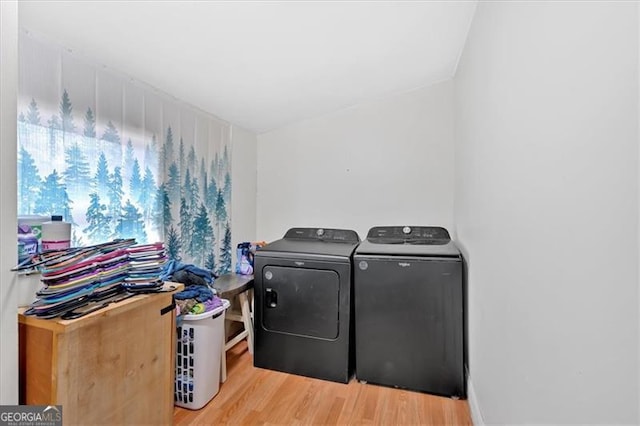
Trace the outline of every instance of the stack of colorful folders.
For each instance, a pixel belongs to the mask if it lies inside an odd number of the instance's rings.
[[[162,287],[163,283],[160,277],[163,267],[167,259],[164,244],[160,242],[158,243],[134,246],[127,249],[128,257],[128,275],[124,280],[123,286],[127,291],[134,292],[147,292],[156,290]]]
[[[40,265],[44,287],[36,293],[37,297],[25,314],[46,318],[52,318],[86,305],[96,301],[103,301],[124,291],[121,285],[128,276],[129,266],[129,254],[127,248],[134,244],[136,240],[117,240],[112,242],[95,246],[69,249],[64,251],[46,253],[45,260]]]

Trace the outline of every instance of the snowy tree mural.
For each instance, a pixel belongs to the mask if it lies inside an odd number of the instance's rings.
[[[100,152],[100,155],[97,163],[96,170],[93,182],[92,182],[94,189],[99,196],[104,199],[108,197],[109,183],[110,181],[108,165],[104,152]]]
[[[229,273],[231,269],[231,261],[232,257],[231,248],[231,230],[228,221],[225,225],[225,230],[224,237],[222,243],[220,265],[219,273],[223,274],[225,273]]]
[[[29,215],[35,213],[35,203],[42,184],[38,169],[33,158],[25,148],[21,146],[18,156],[18,193],[23,194],[18,199],[18,210]]]
[[[171,225],[167,234],[166,242],[166,248],[167,254],[169,258],[177,260],[181,260],[181,243],[180,238],[175,228]],[[213,269],[212,267],[208,269]]]
[[[88,107],[84,119],[84,126],[83,135],[88,138],[87,142],[91,142],[91,138],[95,138],[96,134],[95,125],[95,119],[92,111],[90,107]]]
[[[40,117],[38,108],[34,98],[32,98],[30,105],[29,103],[28,113],[27,111],[26,121],[30,124],[36,125],[40,125]]]
[[[40,188],[38,197],[35,201],[34,213],[44,215],[58,214],[62,215],[64,221],[73,223],[73,219],[71,211],[71,201],[67,192],[66,187],[57,171],[54,169],[45,179],[43,184]],[[21,185],[19,181],[18,185],[19,189]]]
[[[18,214],[60,215],[73,224],[73,240],[75,244],[94,244],[114,238],[135,238],[140,243],[164,241],[171,258],[205,267],[219,273],[230,271],[232,250],[230,215],[231,183],[228,124],[135,82],[135,90],[144,96],[130,97],[127,91],[133,82],[101,67],[90,64],[61,48],[57,48],[34,39],[29,34],[21,34],[19,42],[21,55],[18,136]]]
[[[166,184],[161,184],[158,188],[156,195],[155,206],[155,215],[154,222],[158,228],[162,230],[166,236],[173,221],[173,216],[171,212],[171,208],[172,204],[167,191],[166,190]]]
[[[117,165],[109,178],[108,188],[109,208],[109,216],[113,222],[117,223],[119,218],[122,207],[122,201],[124,194],[121,173],[121,168]],[[116,238],[119,235],[115,234]]]
[[[62,98],[60,104],[60,115],[62,123],[62,129],[64,133],[70,133],[74,131],[75,127],[73,120],[72,111],[72,105],[66,88],[63,93]]]
[[[147,235],[145,229],[145,224],[142,219],[142,214],[140,214],[137,208],[127,199],[125,206],[122,208],[122,212],[119,216],[115,230],[116,235],[121,236],[126,236],[130,238],[134,238],[138,241],[143,242],[147,242]]]
[[[75,142],[65,150],[65,159],[66,167],[63,174],[66,186],[74,197],[87,193],[90,186],[90,170],[88,161],[84,152],[79,143]]]
[[[100,198],[96,192],[90,194],[90,204],[85,215],[88,226],[83,229],[83,233],[87,236],[88,240],[94,242],[110,240],[111,230],[109,219],[105,214],[107,209],[106,205],[100,203]]]

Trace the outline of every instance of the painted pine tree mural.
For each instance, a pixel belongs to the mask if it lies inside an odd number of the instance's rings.
[[[76,142],[65,150],[65,157],[66,167],[63,173],[64,179],[68,189],[72,193],[74,197],[80,194],[85,194],[88,192],[90,185],[90,170],[89,163],[80,145]]]
[[[181,253],[181,240],[175,228],[171,225],[167,234],[166,240],[165,244],[166,244],[167,255],[169,259],[177,260],[178,261],[182,260]]]
[[[171,258],[219,272],[230,270],[232,249],[230,217],[231,184],[230,163],[226,125],[200,112],[175,104],[163,112],[164,105],[175,101],[162,97],[160,108],[145,110],[141,129],[139,121],[131,123],[122,107],[127,82],[122,81],[123,90],[92,91],[75,84],[69,67],[53,67],[69,73],[64,79],[66,86],[58,86],[56,99],[39,99],[27,91],[35,82],[21,84],[18,125],[18,214],[62,215],[66,221],[73,223],[72,239],[74,244],[96,244],[112,238],[136,238],[139,242],[164,241]],[[101,68],[89,78],[100,79]],[[145,109],[144,101],[130,110]],[[52,58],[56,55],[34,55],[43,58]],[[183,113],[192,118],[185,121]]]
[[[232,253],[231,250],[231,230],[228,222],[225,225],[225,231],[220,252],[220,265],[219,274],[226,274],[230,272],[231,268]]]
[[[124,172],[123,175],[123,179],[128,182],[132,177],[132,171],[134,167],[134,161],[138,163],[138,171],[139,175],[141,167],[135,155],[133,145],[131,138],[128,138],[126,147],[124,152],[123,167]]]
[[[171,198],[176,199],[180,199],[180,172],[177,164],[174,162],[170,165],[169,170],[168,179],[166,184],[166,188],[168,193]]]
[[[96,192],[100,198],[106,199],[108,197],[110,184],[110,177],[108,165],[106,157],[104,153],[105,152],[101,152],[99,157],[93,182],[93,187]]]
[[[216,181],[214,177],[215,176],[211,176],[209,183],[207,187],[206,198],[206,204],[209,211],[214,211],[216,206],[217,196],[218,191]]]
[[[72,112],[73,108],[66,88],[63,93],[62,98],[60,103],[60,107],[61,129],[66,133],[75,131],[75,125],[73,121]]]
[[[118,219],[115,229],[116,235],[125,235],[131,238],[135,238],[139,242],[145,242],[147,239],[144,223],[142,219],[142,215],[134,205],[128,200],[127,200]]]
[[[207,255],[204,266],[208,269],[214,271],[216,270],[216,261],[215,252],[213,248],[212,248]]]
[[[196,157],[195,148],[191,145],[187,159],[187,170],[190,170],[194,171],[195,169]]]
[[[109,209],[109,218],[116,227],[119,218],[122,205],[122,200],[124,195],[122,178],[121,173],[121,168],[118,166],[114,168],[114,172],[110,175],[108,187]],[[115,236],[117,236],[118,231],[116,230]]]
[[[82,230],[87,236],[89,241],[95,242],[108,241],[112,233],[111,230],[109,219],[106,215],[107,206],[101,203],[100,197],[95,192],[90,194],[90,204],[86,214],[86,218],[88,226]]]
[[[33,125],[40,125],[40,116],[38,107],[36,102],[34,98],[33,97],[29,105],[28,111],[26,117],[26,122]]]
[[[84,122],[83,135],[87,138],[87,142],[89,143],[93,142],[90,140],[96,137],[95,118],[92,109],[88,107],[84,118]]]
[[[186,199],[183,196],[180,200],[180,212],[179,216],[180,236],[181,245],[184,251],[186,249],[186,253],[192,256],[192,248],[191,244],[192,230],[192,220],[190,211],[188,207]]]
[[[120,144],[120,139],[117,128],[115,126],[111,120],[109,120],[107,124],[106,128],[102,136],[102,140],[118,144]]]
[[[223,197],[226,203],[229,203],[231,194],[231,178],[229,172],[225,173],[223,191]]]
[[[212,244],[213,230],[208,215],[207,209],[204,204],[200,204],[200,207],[196,216],[193,222],[192,253],[192,256],[196,257],[197,263],[200,265],[205,265],[207,249]]]
[[[132,196],[132,198],[137,199],[140,195],[142,188],[142,181],[140,167],[137,158],[133,163],[132,169],[129,173],[130,177],[129,186],[129,190]]]
[[[199,187],[197,178],[189,179],[189,169],[187,169],[187,175],[185,179],[184,192],[188,201],[189,205],[189,210],[193,218],[198,213],[198,209],[200,202]]]
[[[200,171],[199,178],[202,183],[202,190],[203,198],[206,198],[207,189],[208,185],[208,178],[206,170],[204,158],[201,158],[200,165]]]
[[[122,156],[122,152],[121,139],[118,130],[113,122],[110,119],[107,124],[103,134],[101,140],[107,143],[100,144],[107,153],[109,160],[116,164],[121,164]]]
[[[156,191],[155,181],[153,175],[150,168],[146,166],[144,177],[141,183],[141,189],[138,198],[138,202],[141,207],[143,211],[143,216],[145,219],[145,221],[151,219],[152,212],[154,208],[154,198]]]
[[[25,148],[21,147],[18,155],[18,193],[23,196],[18,197],[18,211],[29,215],[35,213],[35,205],[42,183],[37,167],[33,158]]]
[[[185,168],[185,151],[184,142],[182,138],[180,138],[179,151],[179,164],[180,170],[184,170]]]
[[[192,194],[192,189],[191,174],[189,169],[187,167],[185,175],[184,182],[181,188],[181,194],[185,199],[185,203],[188,209],[190,214],[194,211],[191,207],[193,203]]]
[[[218,190],[215,206],[215,216],[218,223],[224,224],[227,220],[226,205],[224,197],[222,190]]]
[[[173,133],[170,125],[167,129],[166,140],[165,138],[165,143],[162,148],[162,165],[163,169],[167,174],[168,168],[174,160]]]
[[[34,213],[47,216],[55,215],[59,215],[63,216],[64,221],[73,223],[73,218],[71,212],[71,206],[72,202],[70,199],[65,186],[58,172],[54,169],[52,173],[45,178],[38,197],[35,202]]]
[[[162,155],[168,172],[161,186],[171,204],[164,203],[163,209],[171,212],[173,222],[168,221],[161,226],[167,230],[169,222],[176,225],[172,234],[172,247],[179,241],[181,257],[208,268],[215,262],[216,258],[223,259],[215,253],[218,247],[222,249],[222,241],[216,245],[216,235],[224,236],[226,220],[228,220],[227,203],[224,199],[223,187],[220,192],[216,183],[216,178],[224,182],[228,169],[221,169],[224,165],[219,155],[217,162],[213,162],[208,174],[203,158],[198,157],[197,151],[193,145],[188,145],[182,137],[177,147],[177,158],[171,155],[173,143],[176,137],[172,128],[166,128],[166,140],[172,143],[164,147]],[[160,192],[156,197],[156,206],[160,207],[160,198],[166,196]],[[217,271],[221,268],[210,268]],[[226,253],[232,253],[229,248]],[[173,200],[179,201],[177,205]]]
[[[161,230],[161,234],[167,234],[173,220],[173,216],[171,212],[172,203],[166,190],[165,184],[161,184],[158,188],[156,195],[155,203],[156,207],[156,214],[155,221],[157,225]]]

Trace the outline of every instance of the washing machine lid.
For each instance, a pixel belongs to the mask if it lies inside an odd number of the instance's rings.
[[[356,250],[356,254],[365,254],[398,256],[402,255],[407,256],[460,257],[460,252],[451,240],[448,232],[445,228],[439,227],[409,226],[389,226],[385,227],[374,227],[369,230],[366,240],[361,243]]]
[[[263,247],[256,252],[256,256],[267,256],[270,254],[302,254],[335,256],[349,258],[353,253],[360,241],[359,237],[355,231],[351,230],[319,228],[290,228],[282,239],[273,242]]]

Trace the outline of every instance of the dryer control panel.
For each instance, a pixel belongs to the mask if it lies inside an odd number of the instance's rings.
[[[291,228],[286,233],[284,237],[286,239],[311,240],[317,241],[338,242],[356,243],[360,242],[359,237],[355,231],[340,229],[316,228]]]

